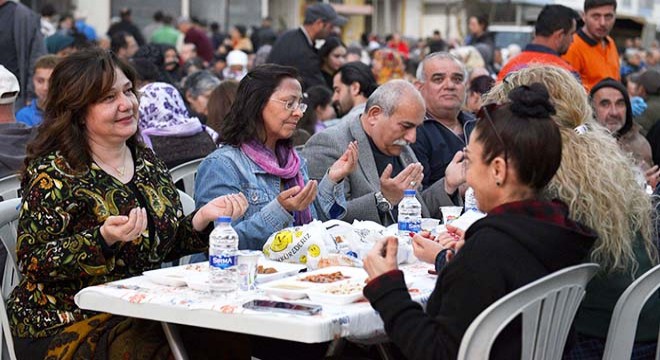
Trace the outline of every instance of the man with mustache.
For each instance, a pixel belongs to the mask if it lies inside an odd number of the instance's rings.
[[[357,141],[359,147],[358,154],[358,167],[352,174],[344,178],[344,187],[347,204],[347,212],[343,220],[350,223],[354,220],[370,220],[386,226],[397,222],[397,205],[403,197],[404,190],[409,188],[421,190],[421,184],[424,176],[422,167],[409,145],[415,142],[417,136],[416,129],[422,124],[425,110],[423,99],[413,85],[403,80],[393,80],[378,87],[371,95],[361,116],[349,119],[314,135],[307,142],[302,153],[307,162],[310,179],[319,179],[323,177],[330,165],[342,156],[341,146],[347,147],[350,142]],[[451,205],[452,201],[439,185],[428,187],[418,198],[422,204],[422,213],[424,217],[437,216],[439,212],[438,207],[432,208],[426,204],[426,197],[433,199],[433,203]]]
[[[619,56],[615,42],[609,35],[615,23],[617,0],[584,0],[584,25],[574,36],[573,42],[568,51],[563,57],[580,74],[582,82],[588,91],[601,80],[609,77],[620,81],[620,71]]]
[[[463,156],[462,150],[467,144],[467,140],[474,126],[473,115],[460,110],[466,98],[467,84],[467,72],[463,63],[457,58],[446,52],[431,53],[421,62],[417,70],[417,78],[415,85],[425,100],[426,110],[423,124],[417,130],[417,141],[411,146],[424,169],[424,189],[442,185],[441,191],[451,197],[457,205],[461,203],[458,187],[465,183],[465,178],[462,166]],[[437,209],[441,204],[434,203],[429,198],[426,203],[430,208]]]

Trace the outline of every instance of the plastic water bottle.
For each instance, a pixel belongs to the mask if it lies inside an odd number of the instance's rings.
[[[417,233],[421,231],[422,210],[420,202],[416,199],[416,190],[412,189],[408,189],[404,191],[404,196],[398,206],[398,230],[399,236],[408,237],[411,232]]]
[[[466,190],[465,195],[464,208],[466,213],[470,211],[474,211],[479,212],[478,205],[476,198],[474,194],[474,189],[470,187],[469,186]]]
[[[211,294],[227,297],[231,297],[235,295],[238,289],[238,271],[237,267],[238,253],[238,236],[231,225],[231,217],[222,216],[218,218],[214,229],[209,236],[209,290]]]

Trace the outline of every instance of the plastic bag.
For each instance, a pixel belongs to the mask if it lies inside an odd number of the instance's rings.
[[[316,220],[308,224],[301,226],[286,228],[271,235],[263,247],[263,252],[266,258],[276,261],[291,263],[296,263],[305,264],[314,269],[320,257],[339,252],[335,243],[332,237],[321,222]]]

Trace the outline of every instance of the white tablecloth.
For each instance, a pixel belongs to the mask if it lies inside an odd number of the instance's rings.
[[[197,326],[308,343],[314,343],[330,341],[340,337],[347,337],[353,340],[366,341],[382,338],[384,334],[383,323],[378,315],[366,300],[342,306],[323,304],[322,313],[312,316],[294,315],[255,311],[242,308],[242,304],[254,298],[264,299],[283,300],[276,297],[261,293],[229,301],[216,299],[205,293],[192,290],[187,287],[173,287],[156,284],[143,275],[80,290],[75,297],[76,304],[83,309],[154,320],[171,323]],[[413,299],[425,306],[429,296],[435,286],[436,276],[427,274],[432,265],[417,263],[402,266]],[[295,301],[312,303],[308,299]]]

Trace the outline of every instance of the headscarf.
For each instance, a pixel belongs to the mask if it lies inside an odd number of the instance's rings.
[[[218,135],[212,129],[203,126],[199,119],[195,117],[190,117],[189,113],[179,92],[174,86],[166,83],[156,82],[145,85],[140,90],[139,121],[138,123],[143,140],[148,147],[152,147],[149,137],[153,135],[160,136],[191,136],[205,130],[215,140]]]

